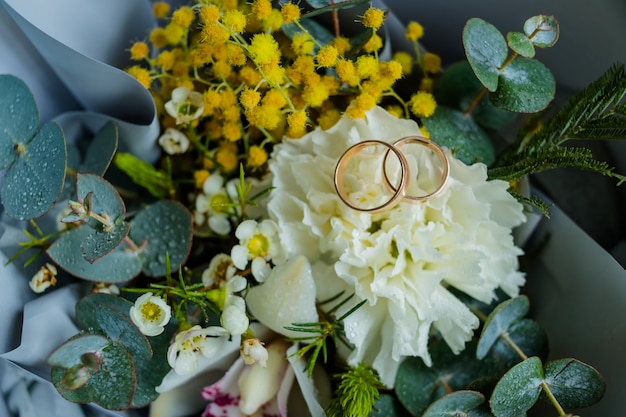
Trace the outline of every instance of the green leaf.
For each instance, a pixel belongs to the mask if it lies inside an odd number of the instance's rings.
[[[396,377],[394,389],[398,399],[403,406],[414,416],[420,416],[427,407],[435,400],[445,394],[445,390],[440,389],[438,382],[438,377],[434,370],[426,366],[420,358],[414,357],[409,357],[403,361],[399,367]]]
[[[548,340],[545,333],[538,323],[533,320],[527,318],[523,318],[512,322],[507,331],[508,336],[513,342],[527,356],[536,356],[543,360],[547,359],[548,349]],[[522,360],[519,355],[512,347],[509,343],[499,337],[491,349],[493,356],[502,367],[503,371],[508,369]]]
[[[84,160],[81,167],[81,171],[87,172],[102,176],[107,170],[116,152],[118,144],[118,131],[116,125],[112,122],[108,122],[97,132],[86,151]]]
[[[320,45],[325,45],[329,43],[334,39],[334,35],[324,26],[311,19],[301,19],[298,26],[296,23],[284,24],[281,26],[283,31],[291,40],[295,34],[303,32],[302,27],[315,39],[316,43],[313,49],[313,54],[316,54],[319,49]]]
[[[540,394],[542,389],[541,385],[543,381],[543,370],[541,360],[536,357],[531,357],[520,363],[509,370],[496,385],[490,400],[491,410],[496,417],[516,417],[523,416],[536,402]]]
[[[375,401],[374,407],[372,411],[369,415],[369,417],[399,417],[403,415],[401,408],[396,399],[391,395],[387,394],[383,394]]]
[[[168,363],[164,358],[166,358],[172,335],[170,332],[166,331],[159,335],[148,338],[153,353],[152,358],[148,359],[137,357],[133,357],[137,379],[137,384],[133,400],[132,407],[135,408],[143,407],[155,400],[158,395],[155,389],[156,386],[160,385],[164,377],[171,369]]]
[[[479,18],[473,18],[467,21],[463,31],[463,42],[466,56],[474,72],[482,84],[490,91],[495,91],[498,86],[500,73],[499,69],[503,64],[507,58],[508,52],[506,41],[498,29],[489,23]]]
[[[151,194],[157,198],[161,199],[165,199],[169,197],[172,184],[172,178],[166,173],[157,169],[151,164],[129,153],[117,153],[114,158],[114,162],[116,166],[130,177],[134,183],[146,189]]]
[[[94,232],[89,226],[84,225],[63,234],[51,245],[47,252],[54,262],[71,274],[80,278],[93,281],[111,283],[117,283],[130,280],[141,272],[141,262],[136,252],[124,250],[121,245],[114,251],[92,263],[88,262],[82,255],[82,244],[89,234]]]
[[[484,88],[474,73],[470,66],[466,61],[462,61],[453,64],[446,69],[437,81],[436,88],[434,92],[437,103],[444,106],[462,110],[467,109],[476,97]],[[491,103],[489,96],[485,96],[479,103],[472,112],[471,116],[477,124],[489,129],[499,129],[509,124],[514,121],[516,114],[496,107]]]
[[[460,416],[460,415],[467,416],[474,409],[475,409],[485,402],[485,398],[481,393],[473,391],[463,390],[450,393],[434,402],[425,412],[421,417],[437,417]]]
[[[553,361],[547,363],[545,367],[545,382],[556,399],[563,407],[572,408],[580,408],[589,406],[594,404],[601,400],[606,389],[606,385],[602,377],[597,370],[590,366],[575,359],[561,359]]]
[[[109,339],[118,342],[127,348],[133,358],[151,359],[152,355],[152,351],[148,340],[132,322],[129,316],[129,311],[132,303],[116,296],[104,294],[90,294],[79,301],[76,306],[76,315],[77,319],[83,328],[106,335]]]
[[[88,262],[92,263],[97,260],[108,254],[120,245],[129,232],[130,228],[129,224],[123,221],[118,221],[111,230],[95,230],[86,237],[81,246],[81,252],[83,256]]]
[[[329,12],[333,10],[346,9],[352,8],[362,4],[370,3],[370,0],[347,0],[343,1],[325,0],[306,0],[307,3],[315,9],[315,10],[305,13],[301,16],[304,18],[309,18],[321,14]]]
[[[552,46],[557,42],[559,35],[559,26],[557,21],[553,16],[541,15],[540,15],[529,18],[524,24],[524,32],[531,40],[535,46],[543,48]]]
[[[76,337],[68,341],[55,350],[49,357],[48,362],[51,365],[66,368],[70,368],[76,365],[82,365],[81,356],[86,353],[99,352],[110,343],[106,337],[99,335],[85,335],[83,336]]]
[[[435,113],[431,116],[422,120],[432,139],[440,145],[449,148],[455,157],[467,164],[472,164],[478,162],[482,162],[488,165],[494,160],[495,154],[491,140],[486,134],[476,123],[473,118],[469,115],[445,106],[437,106]]]
[[[14,146],[29,142],[36,132],[39,124],[39,115],[34,97],[25,83],[21,80],[13,75],[4,74],[0,76],[0,169],[3,169],[16,160],[18,155]]]
[[[121,345],[117,343],[112,343],[101,350],[103,363],[99,371],[92,374],[87,385],[92,394],[94,402],[103,407],[110,410],[116,410],[127,409],[131,404],[135,389],[135,374],[133,364],[127,350]]]
[[[524,57],[531,58],[535,57],[535,49],[533,43],[524,33],[518,32],[509,32],[506,37],[508,45],[513,51]]]
[[[139,212],[131,222],[130,236],[133,241],[141,244],[146,241],[146,246],[140,253],[143,263],[143,272],[150,276],[163,276],[166,272],[166,256],[168,254],[172,270],[176,270],[185,262],[191,248],[192,238],[192,217],[188,210],[178,202],[172,201],[161,201],[148,206]]]
[[[548,68],[538,61],[522,57],[517,57],[501,70],[497,89],[489,95],[493,104],[500,108],[514,112],[529,113],[537,112],[547,107],[554,97],[556,85],[553,75]]]
[[[91,393],[86,386],[86,383],[81,386],[65,388],[68,383],[68,374],[68,369],[62,367],[52,366],[51,369],[51,381],[61,396],[67,400],[72,402],[85,404],[93,401]]]
[[[60,127],[55,123],[49,122],[42,127],[33,138],[25,142],[14,141],[15,147],[11,152],[16,153],[16,157],[5,173],[2,186],[1,194],[6,213],[12,217],[22,220],[38,217],[46,213],[56,200],[62,190],[65,178],[66,151],[64,135]]]
[[[487,354],[501,334],[507,333],[512,323],[526,315],[529,309],[529,302],[527,296],[521,296],[504,301],[492,311],[485,321],[482,333],[479,339],[476,351],[476,355],[478,359],[483,359]]]

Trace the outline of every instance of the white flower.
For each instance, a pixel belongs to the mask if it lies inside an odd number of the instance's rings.
[[[171,309],[161,297],[153,296],[151,292],[148,292],[139,297],[135,302],[134,306],[130,307],[130,318],[143,334],[147,336],[156,336],[160,334],[164,331],[164,327],[169,321],[171,317]]]
[[[171,100],[164,104],[165,109],[168,114],[176,119],[176,124],[186,124],[199,118],[204,112],[203,96],[200,92],[192,91],[188,88],[183,86],[177,88],[172,91]]]
[[[202,272],[201,279],[205,287],[219,286],[232,278],[235,274],[236,270],[229,255],[221,253],[214,256],[209,263],[208,267]]]
[[[232,335],[240,335],[248,329],[249,325],[249,319],[246,313],[246,307],[244,299],[241,296],[231,295],[226,298],[225,305],[220,320],[222,326]]]
[[[99,282],[94,284],[94,286],[92,290],[93,293],[100,293],[114,295],[120,295],[120,291],[118,287],[114,284],[112,284],[101,282]]]
[[[284,262],[284,251],[278,237],[276,222],[266,219],[259,223],[254,220],[247,220],[241,223],[237,228],[234,235],[239,239],[239,244],[234,246],[231,252],[231,256],[236,267],[241,270],[245,269],[249,261],[252,260],[251,271],[257,281],[262,282],[268,277],[271,271],[271,267],[267,262],[272,261],[276,264]]]
[[[57,270],[53,264],[47,263],[41,267],[37,273],[33,276],[29,283],[30,289],[36,293],[42,293],[51,286],[56,285],[57,279],[56,280]]]
[[[246,365],[257,364],[262,367],[266,367],[269,355],[267,349],[264,347],[262,342],[257,338],[251,338],[243,341],[240,349],[240,355]]]
[[[367,214],[350,209],[337,196],[333,182],[334,170],[340,156],[349,146],[367,139],[378,139],[391,142],[405,136],[421,134],[414,121],[397,119],[378,106],[368,112],[364,119],[343,118],[326,132],[318,128],[296,141],[288,141],[276,146],[269,164],[274,178],[268,209],[271,218],[277,222],[281,241],[289,256],[305,255],[313,264],[318,300],[341,293],[355,293],[356,297],[336,312],[340,315],[364,299],[366,303],[344,320],[345,334],[355,347],[347,359],[352,366],[365,361],[377,370],[384,384],[392,387],[399,364],[405,356],[418,356],[430,363],[427,343],[432,329],[439,331],[453,351],[460,352],[478,324],[478,318],[448,290],[454,288],[484,302],[492,301],[498,288],[514,297],[525,279],[518,269],[518,256],[523,252],[513,244],[511,229],[525,220],[522,207],[508,192],[508,183],[501,181],[487,181],[485,164],[465,165],[449,154],[450,177],[446,186],[439,194],[421,203],[401,202],[383,213]],[[410,178],[407,194],[422,195],[435,188],[440,182],[439,160],[424,147],[406,146],[401,149],[407,157],[410,172],[418,173],[417,178]],[[382,181],[382,151],[380,157],[363,158],[346,169],[346,181],[358,182],[376,192]]]
[[[158,141],[159,145],[163,148],[165,152],[171,155],[177,154],[181,154],[187,151],[189,147],[190,142],[186,135],[178,130],[173,128],[167,128],[165,132],[159,137]]]
[[[224,178],[217,173],[213,173],[203,182],[203,192],[197,195],[195,204],[196,208],[194,213],[197,225],[202,225],[205,221],[208,213],[208,226],[216,233],[223,235],[229,234],[231,230],[231,225],[229,219],[230,207],[222,205],[232,202],[227,194],[224,185]]]
[[[188,375],[194,373],[198,366],[200,356],[210,358],[223,347],[229,336],[228,332],[222,328],[217,326],[213,326],[206,328],[196,325],[185,331],[180,332],[176,334],[175,339],[168,349],[167,358],[168,362],[177,374],[182,375]]]

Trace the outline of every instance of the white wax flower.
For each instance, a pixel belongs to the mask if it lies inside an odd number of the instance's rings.
[[[223,328],[216,326],[206,328],[196,325],[189,329],[176,334],[175,339],[168,349],[167,358],[168,362],[177,374],[182,375],[194,374],[198,366],[200,357],[210,358],[223,347],[229,336],[228,332]]]
[[[253,277],[259,282],[265,281],[271,272],[271,267],[267,262],[272,261],[276,264],[284,262],[284,251],[278,236],[276,223],[270,220],[266,219],[259,223],[254,220],[247,220],[241,223],[237,228],[234,235],[239,239],[239,244],[232,248],[231,255],[234,265],[241,270],[247,267],[248,261],[252,260],[251,269]]]
[[[167,128],[163,134],[159,137],[158,141],[159,145],[163,148],[166,153],[170,155],[181,154],[187,151],[188,147],[189,149],[190,142],[186,135],[178,130],[173,128]]]
[[[249,325],[249,319],[247,316],[245,302],[243,298],[235,295],[227,296],[223,311],[220,319],[222,327],[227,330],[230,335],[240,335],[248,329]]]
[[[53,264],[47,263],[41,267],[35,275],[30,279],[29,285],[32,291],[36,293],[43,293],[47,289],[52,286],[56,285],[57,279],[56,280],[57,270]]]
[[[344,320],[345,334],[354,347],[347,360],[352,366],[365,361],[377,370],[384,384],[392,387],[399,364],[405,356],[418,356],[430,365],[427,343],[432,329],[439,331],[454,352],[462,350],[480,321],[449,289],[455,288],[481,301],[491,302],[498,287],[511,296],[516,295],[525,278],[518,268],[518,256],[523,252],[513,244],[511,229],[524,221],[523,207],[507,191],[509,184],[503,181],[488,181],[484,163],[467,166],[448,153],[450,177],[444,189],[434,197],[419,203],[402,201],[389,210],[374,214],[358,212],[345,205],[338,197],[333,184],[334,170],[340,156],[348,147],[363,140],[376,139],[391,142],[406,136],[421,134],[416,122],[395,117],[378,106],[368,112],[364,119],[351,119],[345,116],[333,127],[325,131],[318,128],[296,141],[285,141],[275,147],[269,166],[274,178],[268,206],[269,215],[278,225],[280,239],[289,257],[305,255],[313,265],[318,301],[343,292],[357,296],[337,311],[339,316],[362,300],[367,302]],[[437,187],[441,180],[438,158],[422,145],[402,146],[412,174],[407,189],[407,195],[423,195]],[[349,164],[345,173],[347,182],[358,182],[375,196],[383,183],[382,161],[384,152],[378,157],[355,157],[359,162]],[[381,202],[389,197],[380,195]]]
[[[171,309],[161,297],[153,296],[153,293],[149,292],[139,297],[131,307],[129,314],[132,321],[145,336],[156,336],[160,334],[164,331],[164,327],[169,321],[171,317]]]
[[[186,124],[202,116],[204,109],[203,97],[201,93],[194,91],[192,91],[188,88],[183,86],[174,89],[171,96],[171,100],[166,103],[164,107],[167,113],[176,119],[176,124]]]
[[[228,214],[231,209],[222,205],[231,201],[226,192],[224,185],[224,178],[217,173],[213,173],[203,182],[203,192],[198,194],[196,198],[194,215],[197,224],[202,225],[206,220],[210,229],[221,235],[227,235],[231,230],[231,226]]]
[[[261,341],[257,338],[243,340],[240,351],[240,355],[246,365],[258,364],[258,366],[265,367],[267,364],[268,356],[268,352]]]

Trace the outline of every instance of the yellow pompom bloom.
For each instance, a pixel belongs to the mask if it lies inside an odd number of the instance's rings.
[[[391,105],[386,107],[387,112],[394,116],[398,118],[403,118],[404,114],[404,111],[402,107],[398,105]]]
[[[189,67],[186,61],[176,61],[172,69],[172,74],[176,77],[185,77],[188,75],[189,71]]]
[[[343,55],[351,49],[352,47],[350,43],[349,39],[341,36],[335,38],[331,41],[331,45],[333,45],[337,50],[339,54],[339,55]]]
[[[338,52],[336,48],[329,44],[320,48],[316,57],[317,64],[321,67],[332,67],[336,64],[338,57]]]
[[[313,78],[309,80],[308,79],[302,92],[302,97],[306,103],[313,107],[317,107],[321,106],[323,102],[329,98],[330,93],[327,87],[327,85],[320,81],[323,79],[317,74]]]
[[[301,13],[299,6],[293,3],[289,2],[282,5],[281,10],[282,17],[285,23],[289,24],[300,19]]]
[[[323,112],[317,120],[317,124],[318,123],[321,129],[326,130],[333,126],[339,121],[341,117],[341,113],[336,109],[331,109]]]
[[[270,16],[272,9],[272,5],[270,0],[253,0],[251,12],[259,19],[262,20]]]
[[[269,89],[265,94],[262,100],[263,106],[269,106],[277,108],[283,108],[287,103],[287,101],[283,95],[279,90],[275,89]]]
[[[254,34],[248,50],[256,64],[267,64],[273,61],[279,61],[280,57],[279,45],[275,39],[269,34],[264,33]]]
[[[279,125],[282,116],[279,108],[272,106],[265,105],[261,105],[256,107],[246,114],[247,117],[250,123],[255,126],[271,130],[275,128]]]
[[[208,23],[214,23],[218,21],[220,17],[220,11],[217,6],[210,4],[212,5],[205,5],[200,8],[199,13],[200,21],[205,24]]]
[[[283,84],[285,77],[285,69],[277,62],[271,62],[268,64],[264,64],[260,66],[265,75],[267,81],[273,84]]]
[[[239,34],[243,32],[246,26],[246,16],[239,10],[230,10],[225,12],[222,18],[222,23],[232,31]]]
[[[190,7],[186,6],[183,6],[176,10],[175,10],[172,16],[172,22],[184,28],[188,28],[191,24],[195,18],[194,10]]]
[[[381,62],[379,66],[379,75],[383,78],[388,79],[392,81],[395,81],[401,78],[403,74],[403,70],[402,66],[400,62],[393,60],[386,62]]]
[[[350,104],[346,110],[347,115],[352,118],[364,118],[366,112],[376,106],[376,99],[369,94],[365,93],[362,93],[355,98]]]
[[[407,39],[414,41],[418,40],[418,39],[422,38],[424,30],[422,26],[418,23],[414,21],[412,21],[407,24],[406,31],[405,35]]]
[[[222,145],[217,151],[215,155],[215,160],[222,168],[226,172],[230,172],[236,169],[238,165],[238,158],[236,148],[233,143],[232,146]]]
[[[167,42],[171,45],[176,45],[181,43],[186,32],[185,29],[181,26],[172,22],[168,24],[165,28],[165,35]]]
[[[265,32],[274,32],[278,31],[281,27],[283,23],[283,19],[282,15],[280,11],[276,9],[272,9],[270,15],[263,20],[262,27]]]
[[[214,22],[210,23],[206,23],[202,28],[202,35],[201,40],[211,45],[218,45],[226,42],[230,37],[229,32],[223,27],[217,23]]]
[[[418,117],[427,117],[431,116],[434,112],[436,108],[436,102],[432,94],[424,91],[419,91],[411,96],[409,103],[410,109],[413,114]]]
[[[423,77],[420,83],[419,90],[430,92],[432,91],[434,83],[434,79],[427,77]]]
[[[156,59],[156,65],[161,67],[163,70],[168,71],[172,69],[176,61],[175,54],[168,50],[160,52]]]
[[[203,185],[205,181],[209,176],[210,174],[208,170],[204,169],[203,169],[201,170],[194,171],[194,180],[195,186],[198,190],[199,189],[203,188]]]
[[[263,79],[262,74],[255,67],[251,66],[244,66],[239,72],[239,77],[242,82],[249,86],[254,86],[260,83]]]
[[[377,58],[371,55],[362,55],[357,58],[356,65],[356,69],[357,75],[362,79],[367,78],[378,75],[379,62]]]
[[[167,40],[166,33],[165,29],[161,27],[157,27],[151,31],[150,34],[149,39],[150,37],[150,42],[157,48],[162,48],[166,46],[168,42]]]
[[[245,64],[247,60],[247,58],[242,47],[238,45],[232,44],[228,44],[226,47],[226,59],[228,63],[234,66],[241,66]]]
[[[250,167],[254,168],[262,166],[266,162],[268,158],[268,154],[261,146],[254,145],[249,148],[248,154],[247,165]]]
[[[208,89],[203,92],[203,97],[204,111],[203,116],[209,116],[213,115],[216,109],[220,107],[221,103],[221,96],[220,92],[214,89]]]
[[[287,136],[294,138],[298,138],[302,136],[306,133],[306,129],[307,115],[306,111],[302,110],[294,112],[287,114],[287,126],[288,124]]]
[[[315,44],[313,40],[309,34],[304,32],[299,32],[293,36],[291,45],[291,49],[298,55],[308,55],[312,53],[314,48]]]
[[[160,19],[161,18],[165,18],[168,14],[170,10],[170,4],[166,2],[158,1],[153,4],[153,8],[152,10],[155,17]]]
[[[222,136],[227,140],[231,142],[235,142],[242,138],[242,134],[240,124],[237,122],[230,121],[224,123],[222,127]]]
[[[437,55],[433,53],[427,52],[422,56],[422,67],[425,72],[433,74],[439,72],[441,68],[441,58]]]
[[[149,49],[148,45],[144,42],[135,42],[130,49],[130,51],[131,59],[139,61],[147,57],[149,53]]]
[[[375,33],[370,38],[363,46],[363,48],[366,52],[371,53],[372,53],[381,49],[383,45],[381,37]]]
[[[341,81],[351,86],[355,86],[360,82],[360,78],[357,74],[356,68],[353,62],[349,60],[342,59],[338,61],[335,67],[335,70]]]
[[[403,74],[408,75],[412,73],[414,62],[413,57],[409,53],[402,51],[394,53],[392,59],[397,62],[401,64]]]
[[[374,29],[378,29],[383,23],[385,16],[385,14],[383,10],[372,7],[368,8],[363,16],[362,22],[364,26],[370,28]]]
[[[239,101],[244,108],[244,109],[249,110],[257,106],[261,99],[261,94],[257,91],[252,89],[246,88],[240,93],[239,97]]]
[[[151,78],[150,74],[148,70],[139,66],[135,65],[127,69],[127,73],[134,77],[139,83],[147,89],[149,89],[151,85]]]
[[[311,74],[315,73],[315,67],[314,58],[309,55],[302,55],[297,57],[295,61],[292,64],[287,70],[287,75],[291,81],[295,85],[299,85],[306,81],[306,80]]]

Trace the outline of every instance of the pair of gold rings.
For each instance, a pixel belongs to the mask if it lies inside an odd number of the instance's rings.
[[[446,155],[441,147],[429,139],[421,136],[407,136],[390,143],[379,140],[367,140],[357,143],[346,150],[340,157],[335,169],[334,178],[335,189],[340,199],[349,207],[360,212],[377,213],[390,208],[402,199],[413,202],[424,201],[438,194],[444,187],[449,176],[449,163]],[[361,207],[352,200],[346,190],[346,170],[350,161],[366,148],[381,146],[386,148],[382,164],[383,179],[384,185],[391,191],[391,197],[383,203],[372,207]],[[409,195],[405,192],[410,179],[409,164],[405,155],[401,150],[402,147],[412,143],[422,145],[429,149],[437,156],[441,163],[441,182],[434,190],[424,195]],[[392,184],[388,173],[387,159],[392,152],[399,162],[400,177],[396,184]]]

